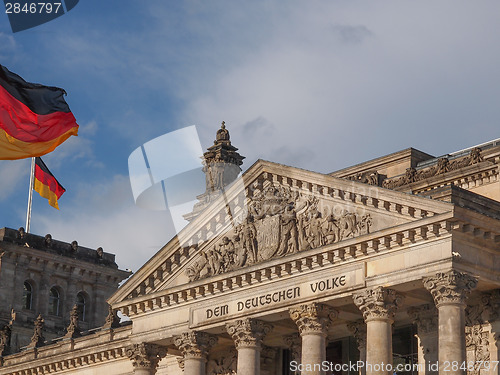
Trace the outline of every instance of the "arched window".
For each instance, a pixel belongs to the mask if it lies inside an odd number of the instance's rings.
[[[80,292],[77,295],[76,303],[78,311],[78,316],[80,321],[85,321],[86,319],[86,298],[84,293]]]
[[[33,288],[29,281],[25,281],[23,287],[23,298],[22,302],[23,306],[23,309],[26,309],[31,310],[33,305]]]
[[[60,294],[57,288],[55,287],[54,287],[50,289],[49,296],[49,314],[59,316],[61,299],[60,298]]]

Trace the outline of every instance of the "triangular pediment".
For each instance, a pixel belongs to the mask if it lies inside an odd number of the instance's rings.
[[[259,160],[243,174],[242,178],[230,187],[154,256],[121,287],[110,299],[111,304],[121,306],[121,302],[149,295],[161,295],[171,290],[177,290],[205,279],[216,278],[223,274],[245,272],[267,262],[304,252],[358,238],[440,214],[451,211],[453,206],[447,203],[398,192],[379,187]]]

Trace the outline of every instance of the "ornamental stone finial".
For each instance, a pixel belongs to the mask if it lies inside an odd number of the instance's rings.
[[[165,348],[155,344],[148,343],[132,344],[126,348],[126,354],[133,363],[134,368],[139,369],[155,370],[159,362],[162,358],[166,356],[167,351]]]
[[[108,304],[108,314],[106,318],[105,323],[102,328],[105,329],[116,328],[120,327],[120,320],[117,315],[117,312],[113,310],[112,306]]]
[[[450,271],[442,273],[437,273],[436,276],[424,278],[423,282],[425,287],[431,294],[437,307],[442,304],[461,304],[465,305],[465,301],[470,293],[477,285],[477,279],[469,274],[459,272],[451,269]]]
[[[36,319],[35,318],[34,325],[34,333],[28,346],[28,348],[35,348],[40,347],[44,345],[45,338],[43,336],[44,320],[41,314],[40,313]]]
[[[78,306],[75,304],[72,309],[70,313],[70,323],[68,327],[67,328],[67,332],[64,338],[76,338],[81,336],[81,331],[78,324],[79,319]]]
[[[356,306],[362,311],[365,322],[372,320],[393,320],[397,309],[405,298],[392,289],[388,289],[381,287],[376,287],[371,289],[367,289],[359,293],[353,295],[353,299]]]
[[[245,318],[234,321],[236,322],[227,323],[226,326],[227,331],[234,341],[237,349],[243,347],[256,347],[260,348],[264,337],[271,331],[272,325],[256,319]]]
[[[185,332],[178,336],[174,337],[174,343],[181,352],[183,353],[184,359],[189,358],[199,358],[206,359],[206,358],[211,347],[217,343],[217,337],[208,334],[204,332],[190,331],[189,332]]]
[[[300,335],[311,334],[320,334],[325,335],[332,322],[338,317],[338,311],[331,308],[326,305],[317,303],[312,303],[310,304],[304,304],[290,309],[289,311],[291,319],[295,322],[298,328]]]

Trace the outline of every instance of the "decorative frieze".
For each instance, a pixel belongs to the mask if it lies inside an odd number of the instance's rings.
[[[164,347],[154,344],[148,343],[132,344],[126,348],[126,354],[133,364],[134,368],[139,368],[144,369],[155,370],[157,367],[159,362],[162,358],[166,356],[167,351]]]
[[[453,270],[450,271],[436,274],[436,276],[424,278],[424,287],[429,290],[433,297],[437,308],[441,304],[465,304],[466,299],[470,293],[477,285],[477,279],[470,275]]]
[[[427,168],[418,170],[412,167],[407,169],[405,175],[401,177],[393,179],[386,179],[382,182],[382,186],[391,189],[406,185],[448,172],[462,168],[482,162],[484,160],[481,154],[481,148],[475,148],[470,151],[468,156],[455,160],[451,161],[447,158],[440,158],[434,166]]]
[[[174,338],[174,343],[181,352],[183,353],[184,359],[189,358],[197,358],[206,359],[209,349],[217,343],[217,337],[204,332],[192,331],[188,331],[190,332],[185,332],[180,335]]]
[[[326,305],[317,303],[311,303],[309,304],[304,304],[290,309],[289,311],[291,319],[295,322],[298,328],[300,335],[313,334],[321,334],[325,335],[332,322],[338,317],[338,311]]]
[[[381,287],[377,287],[372,289],[367,289],[359,293],[353,294],[353,299],[356,306],[362,311],[365,322],[372,320],[393,320],[397,309],[401,304],[404,298],[394,290]]]
[[[241,347],[256,347],[260,348],[264,337],[271,331],[272,325],[256,319],[244,318],[246,319],[240,319],[230,323],[226,323],[226,329],[227,331],[234,341],[237,349]]]

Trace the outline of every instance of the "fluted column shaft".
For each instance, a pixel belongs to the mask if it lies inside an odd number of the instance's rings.
[[[237,367],[237,375],[260,375],[260,353],[262,346],[262,341],[265,336],[272,328],[272,326],[259,320],[246,318],[247,319],[242,319],[226,324],[226,328],[228,332],[233,339],[238,352]]]
[[[439,273],[434,277],[429,277],[424,279],[424,286],[429,290],[433,297],[438,311],[438,318],[439,326],[438,330],[439,350],[438,356],[439,360],[439,374],[445,375],[460,375],[465,374],[463,363],[466,363],[465,330],[465,302],[472,289],[476,287],[477,283],[477,279],[467,274],[452,270],[445,273]],[[458,366],[452,366],[455,362]],[[451,366],[446,366],[449,362]]]
[[[365,365],[366,371],[366,375],[379,375],[383,374],[392,375],[392,325],[395,313],[403,298],[401,295],[397,294],[395,290],[377,287],[375,288],[366,290],[353,296],[354,302],[361,311],[366,324],[366,361]]]
[[[216,344],[217,338],[204,332],[189,331],[181,334],[182,335],[174,337],[174,343],[183,354],[184,374],[187,375],[205,375],[208,352],[212,346]]]
[[[290,317],[297,325],[302,342],[301,365],[302,363],[302,375],[325,375],[321,365],[326,359],[326,341],[328,329],[332,322],[338,315],[337,311],[325,305],[316,303],[302,305],[290,309]]]

